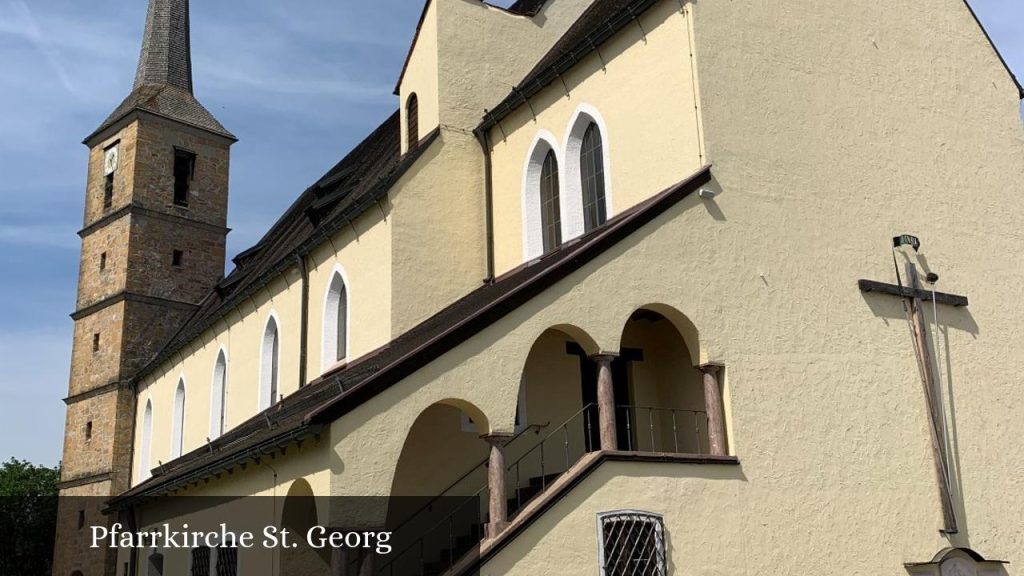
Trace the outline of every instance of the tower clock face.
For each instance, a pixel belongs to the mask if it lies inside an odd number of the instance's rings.
[[[118,161],[118,147],[115,146],[105,151],[104,168],[107,175],[111,174],[116,170]]]

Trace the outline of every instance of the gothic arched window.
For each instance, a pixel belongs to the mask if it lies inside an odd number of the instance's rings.
[[[348,290],[341,272],[337,271],[333,275],[327,293],[325,303],[323,329],[323,367],[326,369],[340,362],[345,361],[348,356]]]
[[[149,479],[152,467],[150,462],[151,456],[152,432],[153,410],[152,400],[148,400],[144,412],[142,426],[140,452],[139,479],[142,480]]]
[[[408,140],[408,150],[411,151],[417,147],[419,142],[418,106],[418,96],[414,93],[408,97],[406,108],[406,113]]]
[[[607,219],[607,214],[605,194],[605,172],[603,152],[603,140],[597,124],[591,122],[583,137],[580,155],[580,169],[585,231],[589,232],[604,223]]]
[[[559,200],[559,185],[558,162],[553,150],[549,150],[543,161],[540,178],[540,200],[543,243],[543,251],[546,253],[558,247],[561,243],[561,218]]]
[[[227,368],[225,352],[222,349],[219,354],[215,365],[211,390],[211,407],[210,438],[213,439],[217,438],[223,434],[225,430],[226,414],[226,400]]]
[[[171,457],[176,458],[182,455],[185,425],[185,384],[182,378],[178,383],[177,387],[175,391],[173,412],[171,446]]]
[[[275,317],[271,316],[267,322],[262,341],[261,364],[260,408],[265,409],[278,402],[279,380],[280,344],[279,328]]]

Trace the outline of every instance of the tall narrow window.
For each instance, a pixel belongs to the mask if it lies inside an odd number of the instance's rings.
[[[604,223],[607,219],[605,193],[605,173],[603,153],[603,143],[599,128],[595,123],[591,123],[586,131],[582,142],[580,164],[585,230],[590,231]]]
[[[141,435],[139,478],[142,480],[149,479],[151,472],[151,466],[150,462],[151,454],[152,432],[153,408],[151,400],[147,402],[144,412]]]
[[[667,575],[664,532],[662,518],[654,514],[630,511],[604,513],[599,516],[599,526],[601,537],[600,561],[601,575],[606,576],[662,576]]]
[[[221,351],[218,356],[214,369],[213,380],[211,388],[211,407],[210,438],[215,439],[222,435],[225,431],[227,368],[225,353]]]
[[[544,160],[540,178],[540,193],[543,240],[543,249],[545,253],[554,249],[561,244],[561,219],[559,197],[558,163],[554,151],[549,150]]]
[[[196,154],[183,150],[175,149],[174,162],[174,180],[173,201],[174,205],[182,207],[187,207],[189,203],[189,194],[194,173],[196,157]]]
[[[104,151],[104,184],[103,207],[106,210],[112,207],[114,187],[114,176],[118,165],[119,155],[118,145],[116,143]]]
[[[210,576],[211,560],[211,548],[204,546],[195,548],[191,552],[191,565],[190,576]]]
[[[325,370],[336,364],[345,360],[348,355],[347,338],[348,316],[348,292],[341,272],[335,272],[331,280],[326,297],[323,330],[323,366]]]
[[[237,548],[222,547],[217,549],[216,572],[216,576],[237,576]]]
[[[272,315],[268,320],[262,341],[261,360],[261,374],[260,405],[261,409],[265,409],[278,402],[280,347],[280,336],[276,319]]]
[[[103,206],[104,210],[111,209],[113,202],[114,178],[114,174],[110,173],[105,176],[104,183],[104,197]]]
[[[185,424],[185,384],[183,380],[179,380],[175,393],[174,402],[172,426],[171,449],[171,457],[176,458],[182,455]]]
[[[419,142],[418,109],[418,96],[414,93],[408,97],[406,110],[408,141],[408,150],[411,151],[417,147]]]

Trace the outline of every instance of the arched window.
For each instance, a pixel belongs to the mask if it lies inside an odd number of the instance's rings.
[[[139,476],[140,480],[147,480],[150,476],[152,467],[150,462],[151,456],[152,432],[153,410],[152,401],[148,399],[144,412],[142,425],[140,455]]]
[[[279,380],[280,342],[279,328],[275,317],[271,316],[267,322],[262,341],[261,363],[260,410],[265,409],[278,402]]]
[[[417,147],[419,142],[418,109],[418,96],[414,93],[409,96],[407,101],[406,110],[408,140],[408,150],[411,151]]]
[[[346,284],[340,271],[336,271],[333,275],[326,295],[323,326],[323,366],[325,370],[338,363],[345,361],[348,356],[348,292]]]
[[[583,138],[580,154],[580,169],[585,231],[589,232],[604,223],[607,219],[605,192],[605,174],[602,136],[596,123],[590,123]]]
[[[540,195],[543,243],[543,249],[546,253],[558,247],[561,243],[561,217],[559,201],[559,185],[558,162],[553,150],[549,150],[544,159],[540,177]]]
[[[178,382],[175,394],[174,401],[171,443],[171,457],[176,458],[182,455],[185,425],[185,384],[183,379]]]
[[[213,439],[217,438],[224,433],[226,420],[227,368],[225,352],[221,350],[216,361],[211,388],[210,431],[210,438]]]

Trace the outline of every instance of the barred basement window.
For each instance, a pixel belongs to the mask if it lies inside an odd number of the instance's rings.
[[[192,550],[191,576],[210,576],[211,568],[211,550],[207,547],[201,547]]]
[[[217,553],[216,576],[237,576],[237,549],[233,548],[219,548]]]
[[[187,207],[189,203],[189,194],[191,185],[194,175],[196,156],[195,154],[184,150],[175,149],[174,164],[174,194],[173,201],[174,205],[182,207]]]
[[[661,516],[654,514],[636,511],[618,511],[600,514],[598,519],[601,548],[599,557],[602,576],[663,576],[667,575],[665,552],[664,530]]]

